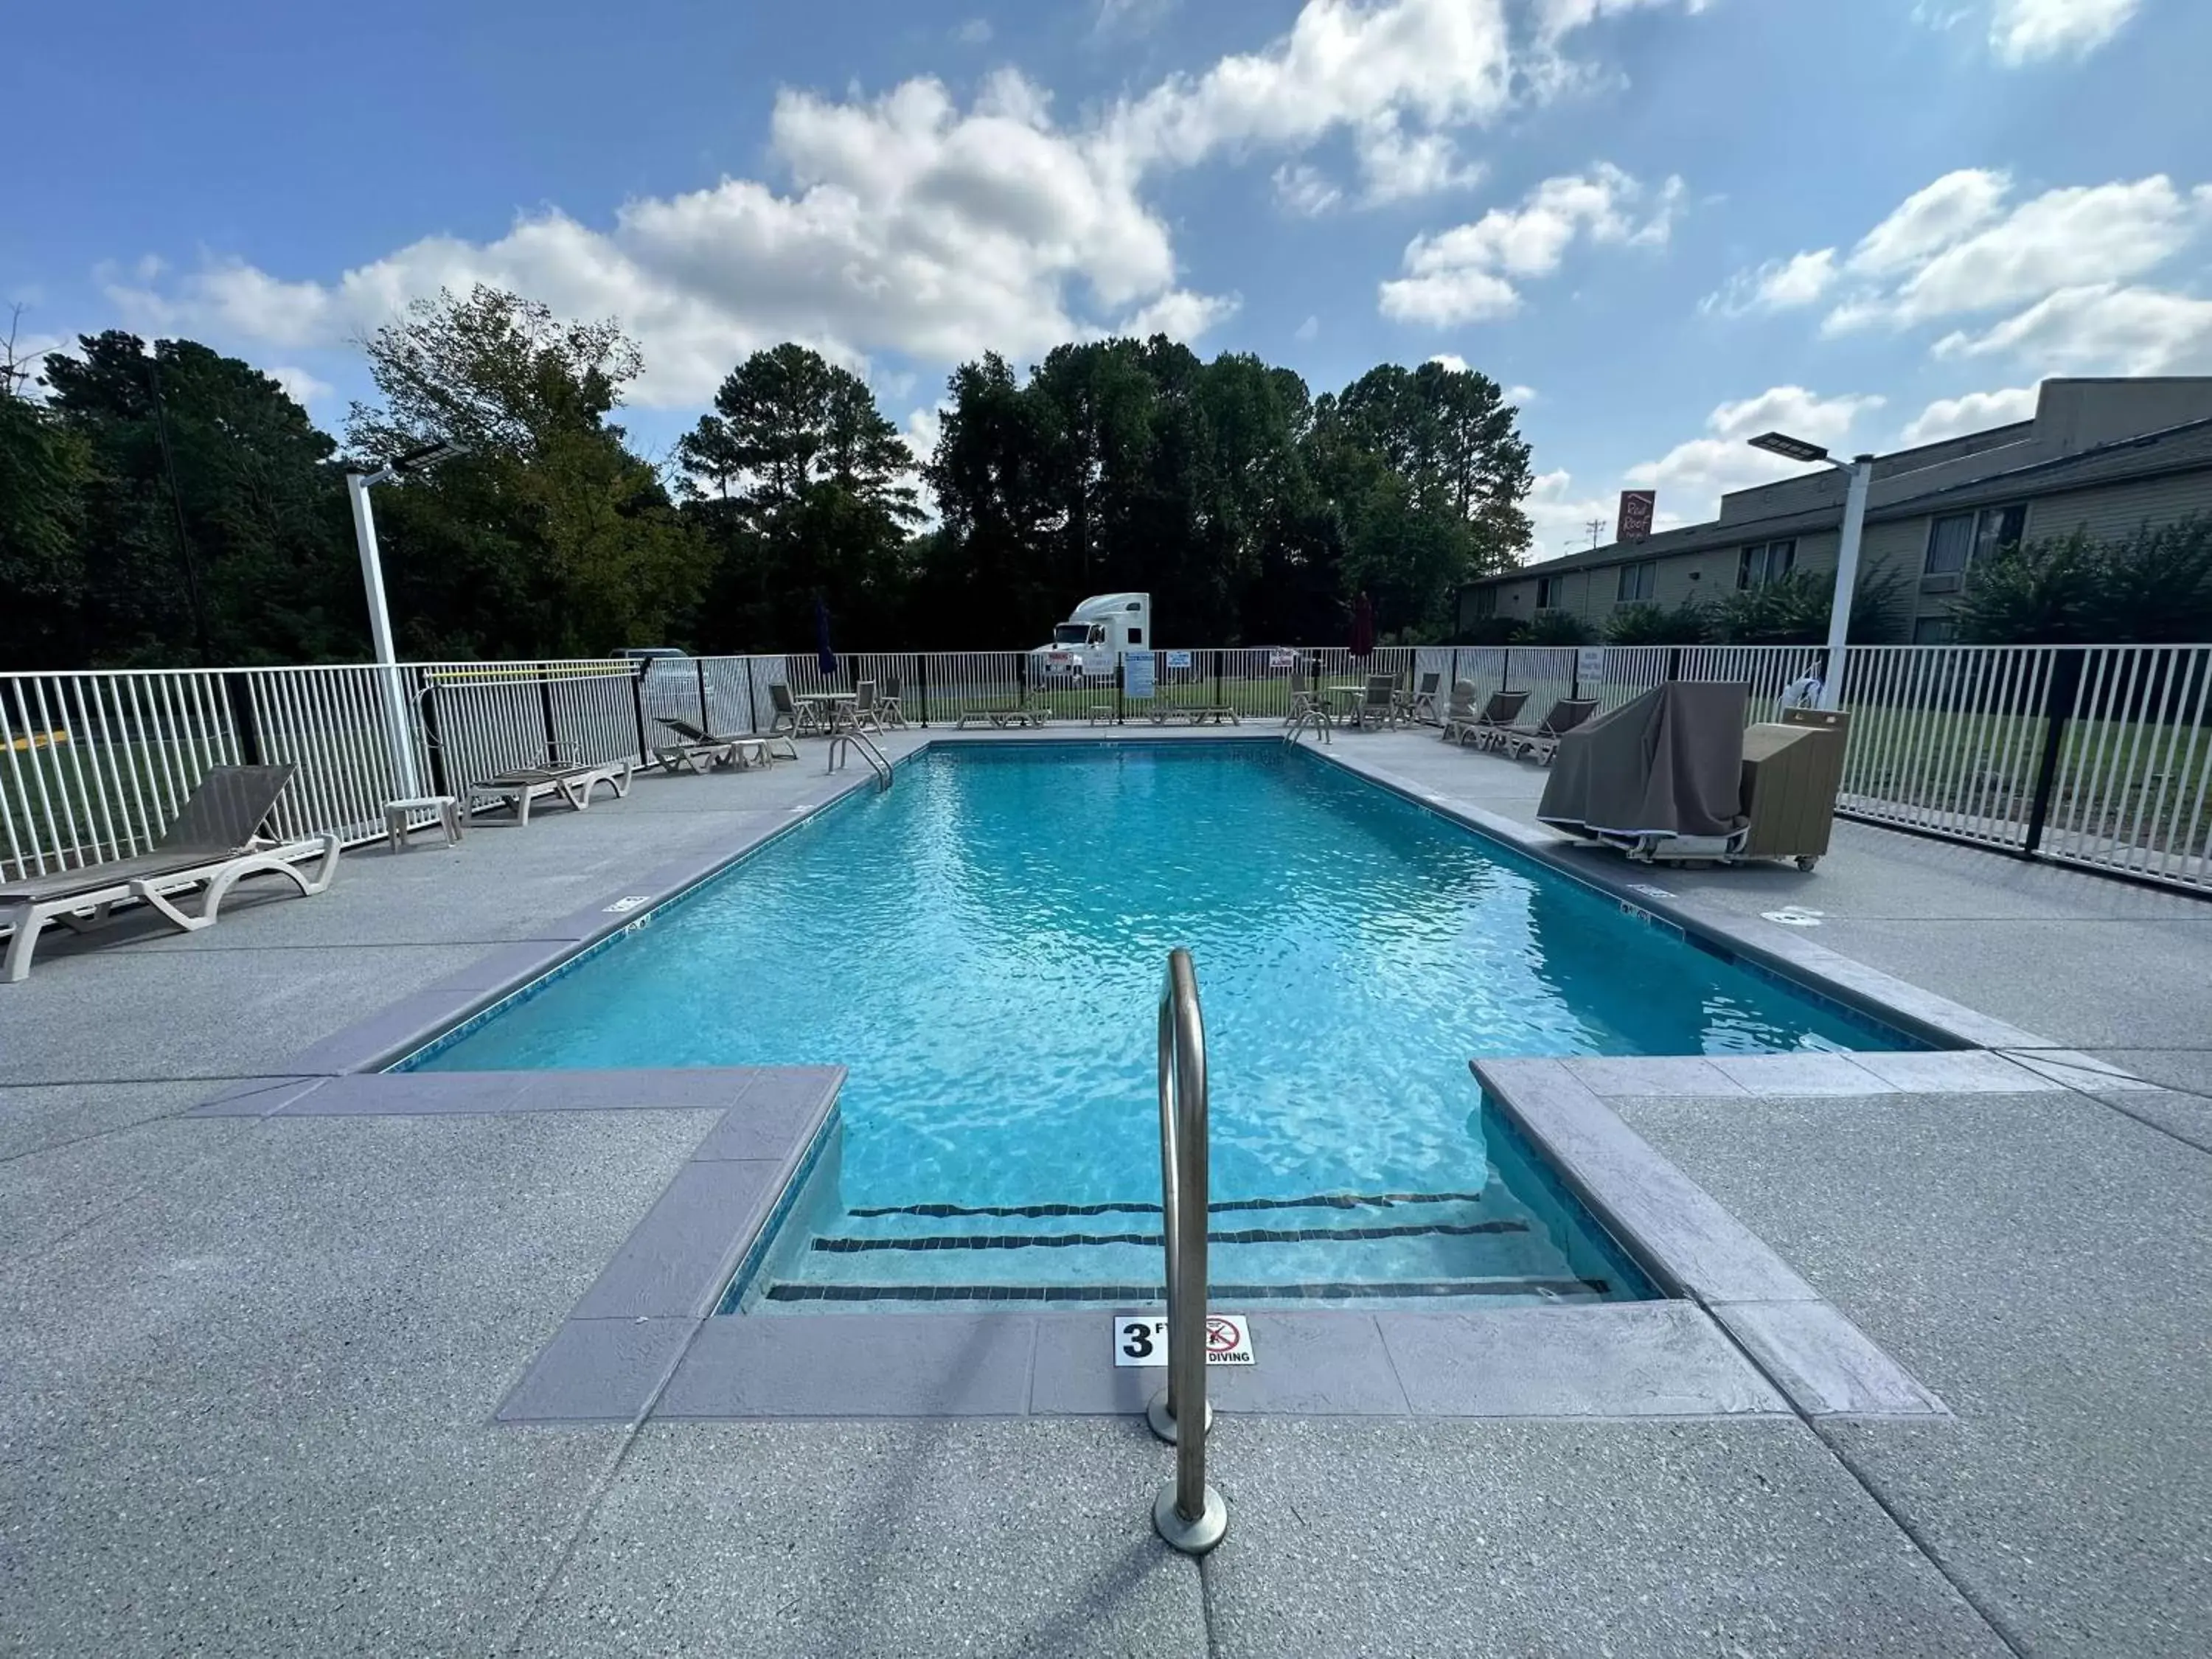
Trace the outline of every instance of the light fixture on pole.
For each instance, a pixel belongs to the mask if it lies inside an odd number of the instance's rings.
[[[373,472],[348,469],[345,481],[355,525],[376,662],[380,665],[387,738],[395,787],[410,799],[422,795],[404,694],[397,664],[368,491],[370,486],[419,472],[465,453],[465,446],[442,440],[399,455]]]
[[[1849,478],[1832,605],[1820,707],[1832,710],[1839,705],[1844,675],[1847,641],[1869,488],[1875,457],[1862,453],[1848,464],[1834,459],[1825,447],[1778,432],[1768,432],[1747,440],[1751,447],[1800,463],[1823,463],[1846,473]]]

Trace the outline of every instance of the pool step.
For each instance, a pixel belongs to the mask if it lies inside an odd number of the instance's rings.
[[[1496,1182],[1481,1192],[1328,1193],[1224,1200],[1210,1206],[1209,1272],[1217,1296],[1244,1299],[1462,1297],[1592,1299],[1606,1292],[1604,1279],[1565,1259],[1546,1224]],[[975,1205],[925,1202],[855,1209],[829,1218],[788,1258],[765,1294],[769,1302],[1138,1302],[1158,1298],[1163,1268],[1159,1204],[1134,1200],[1097,1202]]]

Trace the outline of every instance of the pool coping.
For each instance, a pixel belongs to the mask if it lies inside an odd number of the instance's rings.
[[[2111,1073],[2103,1064],[1795,938],[1775,940],[1645,884],[1614,883],[1561,860],[1565,843],[1369,765],[1308,752],[1539,862],[1638,915],[1715,939],[1804,988],[1936,1046],[1933,1052],[1470,1061],[1485,1090],[1668,1299],[1606,1304],[1441,1311],[1244,1309],[1261,1363],[1208,1377],[1220,1410],[1297,1414],[1584,1417],[1848,1416],[1947,1418],[1948,1410],[1707,1194],[1629,1128],[1589,1085],[1615,1095],[1855,1095],[2049,1089],[2038,1062]],[[519,1073],[379,1071],[649,919],[655,909],[873,783],[863,773],[704,854],[655,866],[601,903],[574,911],[196,1108],[193,1115],[271,1118],[622,1109],[719,1111],[691,1155],[492,1414],[514,1425],[731,1418],[1096,1414],[1140,1412],[1159,1374],[1111,1365],[1110,1315],[1144,1305],[1086,1312],[712,1312],[743,1261],[767,1247],[812,1160],[836,1135],[841,1067],[745,1067]],[[894,763],[945,747],[1027,743],[1128,744],[1126,734],[930,734]],[[1230,732],[1176,735],[1176,743],[1271,743],[1280,737]]]

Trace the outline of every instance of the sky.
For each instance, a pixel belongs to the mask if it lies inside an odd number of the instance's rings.
[[[874,0],[781,4],[386,0],[344,31],[277,0],[192,8],[148,0],[82,0],[27,12],[10,31],[12,130],[38,136],[11,172],[0,277],[28,348],[110,326],[198,337],[275,374],[329,430],[369,388],[356,343],[416,297],[485,280],[627,327],[646,356],[623,418],[642,450],[663,458],[744,354],[795,337],[866,376],[889,416],[926,450],[950,368],[993,349],[1024,368],[1063,339],[1164,330],[1201,352],[1249,351],[1334,391],[1378,362],[1464,362],[1508,387],[1534,454],[1534,559],[1586,544],[1625,487],[1655,488],[1662,527],[1711,516],[1721,493],[1793,471],[1742,441],[1777,427],[1850,453],[2024,418],[2044,375],[2212,373],[2212,134],[2200,67],[2212,58],[2212,8],[2197,0]]]

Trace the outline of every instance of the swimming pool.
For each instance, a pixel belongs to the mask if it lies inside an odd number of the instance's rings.
[[[1205,1005],[1212,1083],[1216,1294],[1598,1300],[1650,1293],[1607,1239],[1485,1105],[1467,1063],[1476,1055],[1735,1053],[1902,1046],[1893,1035],[1631,914],[1604,896],[1304,751],[1279,744],[1110,744],[936,746],[902,766],[890,793],[848,797],[412,1063],[436,1070],[842,1062],[842,1130],[753,1290],[769,1305],[1002,1299],[999,1293],[1106,1301],[1159,1279],[1153,1013],[1166,951],[1192,950]]]

